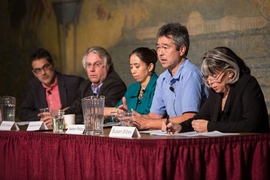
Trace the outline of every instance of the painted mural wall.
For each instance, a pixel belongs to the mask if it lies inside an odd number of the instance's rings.
[[[25,92],[28,79],[32,77],[31,69],[28,63],[28,57],[35,49],[42,47],[48,50],[52,54],[58,70],[64,73],[80,75],[86,78],[86,74],[82,68],[81,59],[87,48],[96,45],[105,47],[113,57],[115,68],[127,85],[134,82],[129,70],[129,54],[137,47],[144,46],[156,49],[156,34],[159,27],[168,22],[178,22],[187,26],[190,34],[191,43],[188,58],[199,67],[201,58],[204,52],[217,46],[228,46],[244,59],[251,69],[253,74],[258,80],[263,90],[269,111],[270,113],[270,84],[269,80],[270,74],[270,0],[264,0],[149,0],[1,0],[0,5],[0,62],[0,95],[11,95],[17,97],[17,110]],[[158,62],[157,70],[158,74],[164,71]]]

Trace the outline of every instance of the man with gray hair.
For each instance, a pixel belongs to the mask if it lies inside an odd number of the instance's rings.
[[[126,85],[120,77],[114,70],[112,59],[108,52],[102,47],[98,46],[93,46],[87,50],[82,60],[83,66],[87,73],[88,79],[82,82],[79,88],[78,92],[78,96],[69,109],[65,110],[66,114],[72,114],[72,113],[76,114],[76,123],[83,123],[81,99],[88,96],[93,96],[93,95],[97,96],[104,95],[105,97],[105,107],[114,107],[119,100],[123,97],[126,91]]]

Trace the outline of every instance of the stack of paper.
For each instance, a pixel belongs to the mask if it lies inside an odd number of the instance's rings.
[[[167,134],[167,133],[160,130],[151,130],[147,131],[138,131],[142,134],[144,133],[146,134],[162,136],[181,136],[188,137],[205,136],[210,137],[227,136],[238,135],[241,133],[223,133],[218,131],[214,131],[210,132],[199,133],[195,131],[181,133],[175,134]]]

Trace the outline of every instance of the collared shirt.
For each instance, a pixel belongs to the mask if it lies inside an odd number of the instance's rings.
[[[156,82],[158,78],[157,74],[153,73],[155,74],[152,74],[151,78],[146,87],[141,99],[138,98],[140,92],[141,86],[141,85],[139,82],[131,84],[128,88],[124,96],[125,96],[129,112],[132,109],[136,111],[141,114],[149,114],[150,110],[150,109],[154,95],[156,86]],[[122,104],[123,104],[122,99],[117,103],[116,107],[117,107]]]
[[[200,108],[205,101],[208,95],[208,88],[204,84],[202,78],[202,74],[198,68],[187,59],[186,58],[172,78],[171,74],[168,69],[160,75],[158,79],[154,97],[150,111],[155,114],[163,115],[167,114],[171,117],[179,116],[186,112],[198,112]]]
[[[49,109],[54,110],[60,110],[62,107],[58,86],[58,81],[56,76],[54,83],[49,87],[44,84],[41,85],[46,89],[46,99],[48,106]]]
[[[103,84],[104,83],[99,84],[98,88],[97,86],[96,88],[92,82],[91,87],[94,95],[95,93],[95,96],[99,96],[99,92],[101,87]]]

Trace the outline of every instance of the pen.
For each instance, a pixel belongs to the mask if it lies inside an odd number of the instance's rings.
[[[169,119],[169,115],[167,115],[166,122],[165,121],[166,127],[166,131],[168,134],[168,130],[167,126],[170,122]]]

